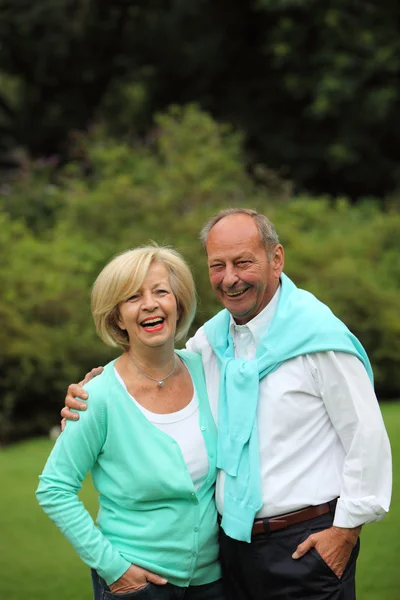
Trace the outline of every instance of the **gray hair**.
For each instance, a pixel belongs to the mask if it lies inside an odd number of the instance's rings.
[[[279,237],[273,225],[266,216],[252,209],[242,208],[229,208],[222,210],[208,220],[200,231],[199,238],[204,248],[206,247],[208,236],[211,230],[219,221],[228,216],[238,214],[244,214],[252,217],[257,227],[260,237],[262,245],[267,251],[269,256],[272,248],[279,244]]]

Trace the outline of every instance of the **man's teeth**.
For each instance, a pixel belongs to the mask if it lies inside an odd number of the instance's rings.
[[[244,293],[244,292],[248,290],[246,289],[235,292],[229,292],[225,291],[225,294],[230,297],[238,296]]]

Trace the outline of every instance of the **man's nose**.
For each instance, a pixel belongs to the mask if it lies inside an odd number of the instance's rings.
[[[237,275],[235,267],[232,265],[233,266],[226,265],[223,281],[223,286],[226,287],[231,287],[240,279]]]

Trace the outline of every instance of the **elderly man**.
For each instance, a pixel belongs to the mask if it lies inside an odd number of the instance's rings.
[[[216,500],[221,522],[221,559],[229,598],[240,600],[350,600],[355,598],[355,571],[361,525],[383,518],[389,508],[391,489],[391,460],[389,443],[373,388],[371,367],[362,345],[327,307],[310,294],[297,288],[283,273],[284,252],[274,228],[265,216],[248,209],[228,209],[217,214],[202,228],[201,237],[207,252],[210,282],[224,309],[197,331],[186,347],[202,355],[210,403],[218,423],[219,437]],[[82,405],[72,397],[83,393],[80,387],[70,386],[67,405],[76,409]],[[64,407],[62,415],[71,418],[72,414]]]

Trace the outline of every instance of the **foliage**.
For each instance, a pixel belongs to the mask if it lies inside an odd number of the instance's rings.
[[[32,161],[21,155],[19,159],[20,167],[17,171],[11,171],[0,188],[0,210],[8,214],[11,219],[23,222],[29,230],[37,235],[43,234],[54,226],[57,220],[58,213],[63,205],[63,191],[60,185],[56,185],[54,178],[54,168],[57,164],[57,160],[53,158]]]
[[[374,368],[376,384],[380,396],[390,397],[394,391],[400,389],[400,378],[397,374],[400,355],[400,322],[398,309],[400,298],[400,265],[399,261],[400,243],[398,232],[400,228],[400,215],[399,211],[383,213],[376,202],[365,201],[353,207],[344,198],[333,203],[325,199],[319,199],[316,203],[304,198],[285,206],[285,215],[281,208],[276,211],[276,218],[283,243],[287,251],[287,271],[300,287],[306,288],[327,304],[348,326],[359,338],[367,349]]]
[[[1,214],[0,245],[3,256],[8,255],[8,261],[0,264],[0,284],[3,290],[0,306],[0,332],[2,378],[0,384],[0,441],[7,441],[17,428],[19,437],[45,430],[58,413],[59,395],[64,389],[66,380],[77,378],[80,371],[76,368],[94,360],[96,355],[93,351],[98,345],[93,332],[88,326],[90,322],[89,299],[89,273],[94,250],[91,246],[78,246],[67,237],[42,240],[34,236],[19,221],[10,221],[6,214]]]
[[[396,81],[399,71],[399,38],[396,32],[399,9],[388,3],[385,7],[371,3],[348,3],[344,0],[323,3],[312,0],[259,0],[260,9],[269,20],[272,27],[265,31],[264,55],[272,64],[277,86],[276,93],[292,107],[294,114],[288,118],[284,111],[280,125],[284,130],[275,140],[280,146],[289,143],[290,149],[286,154],[290,161],[290,152],[296,153],[296,180],[306,181],[311,177],[314,189],[335,194],[344,192],[353,197],[367,194],[380,195],[396,183],[398,155],[390,149],[399,132],[395,116],[400,98]],[[302,149],[303,158],[299,162],[296,147]],[[278,155],[284,154],[286,149],[277,148]]]
[[[21,177],[15,177],[0,200],[0,252],[9,259],[0,263],[0,358],[2,373],[0,384],[0,442],[45,431],[57,420],[67,384],[81,379],[85,372],[115,356],[115,350],[108,349],[96,337],[89,310],[90,287],[100,270],[114,253],[154,240],[177,247],[187,259],[194,272],[199,294],[199,306],[192,332],[219,308],[209,286],[205,258],[196,237],[204,221],[221,208],[229,206],[249,206],[267,213],[276,224],[286,249],[286,271],[301,286],[314,292],[334,310],[359,337],[369,351],[375,369],[377,390],[381,396],[398,395],[400,391],[400,317],[398,311],[400,296],[399,239],[400,221],[398,205],[392,197],[385,212],[376,202],[366,200],[354,206],[344,199],[334,202],[325,198],[291,197],[291,187],[260,165],[252,178],[244,166],[242,137],[227,126],[216,123],[209,115],[190,104],[184,109],[175,107],[157,117],[152,137],[141,143],[116,140],[105,136],[102,127],[94,128],[90,137],[76,137],[75,148],[82,160],[60,170],[57,175],[28,162]],[[49,185],[54,203],[48,201]]]
[[[228,121],[244,132],[249,164],[260,162],[296,183],[297,189],[332,195],[343,194],[351,198],[371,195],[382,197],[399,186],[398,115],[399,101],[400,39],[398,35],[399,5],[388,0],[379,3],[303,0],[257,0],[253,2],[215,2],[211,0],[137,2],[94,0],[42,0],[34,3],[0,0],[0,132],[8,149],[23,147],[34,157],[57,155],[69,159],[69,143],[74,131],[84,131],[101,115],[113,134],[145,137],[152,135],[154,113],[173,103],[197,102],[216,118]]]
[[[33,4],[21,1],[0,0],[0,37],[2,48],[0,67],[3,72],[19,79],[19,92],[17,100],[11,104],[3,96],[3,106],[7,105],[10,125],[16,145],[26,147],[34,156],[51,155],[65,151],[65,144],[71,131],[87,126],[111,79],[119,74],[118,63],[128,9],[128,3],[118,2],[109,3],[102,0],[78,2],[74,0],[42,0]]]

